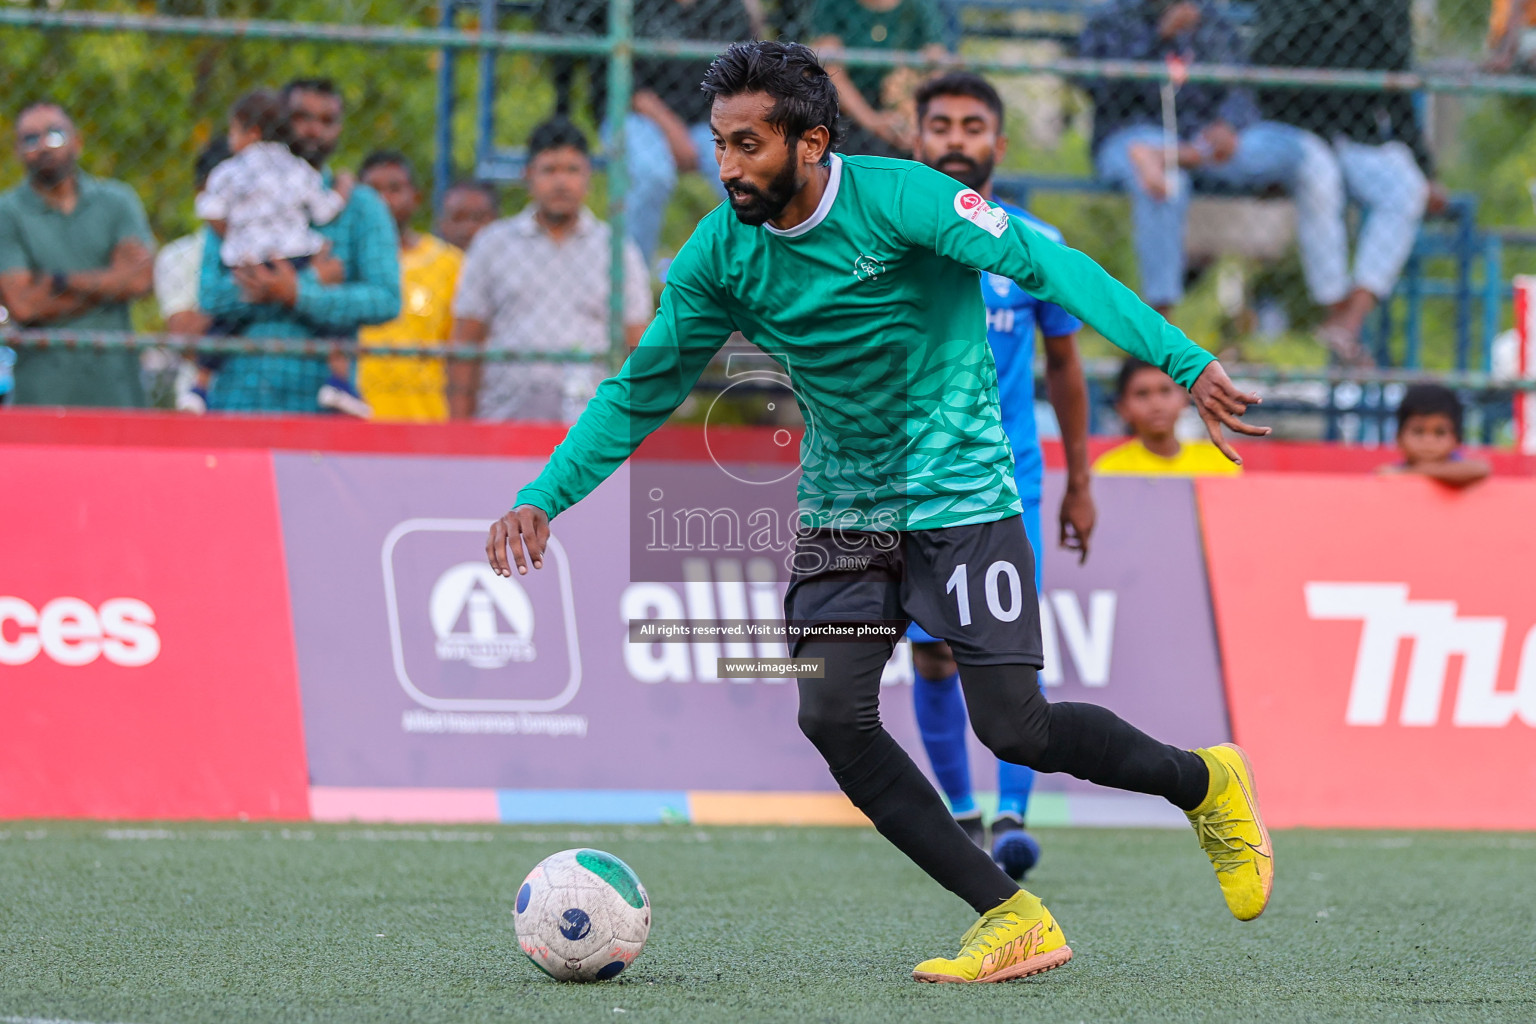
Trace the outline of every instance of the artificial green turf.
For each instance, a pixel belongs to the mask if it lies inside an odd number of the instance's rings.
[[[1280,871],[1273,903],[1260,921],[1240,925],[1225,912],[1209,867],[1188,833],[1160,831],[1041,829],[1044,858],[1031,883],[1060,920],[1078,957],[1059,971],[1003,986],[918,985],[908,977],[914,962],[952,949],[973,916],[867,829],[461,827],[103,825],[49,823],[0,825],[0,1017],[108,1022],[211,1021],[803,1020],[814,1021],[1534,1021],[1536,1013],[1536,835],[1290,832],[1274,837]],[[575,845],[609,849],[637,870],[655,902],[655,925],[646,952],[618,982],[582,986],[553,983],[521,957],[513,941],[510,906],[521,877],[542,855]]]

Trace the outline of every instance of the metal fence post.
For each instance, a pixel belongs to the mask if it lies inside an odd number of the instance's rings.
[[[1502,327],[1504,308],[1503,300],[1507,286],[1504,279],[1502,238],[1494,232],[1488,232],[1484,239],[1484,269],[1482,347],[1480,369],[1486,373],[1491,373],[1493,366],[1493,344]]]
[[[492,156],[494,149],[497,49],[485,48],[479,53],[479,70],[476,141],[475,148],[476,176],[479,177],[479,167]],[[479,7],[479,32],[492,33],[498,30],[499,0],[481,0]]]
[[[455,104],[455,50],[445,47],[438,51],[440,62],[437,79],[436,123],[434,127],[435,147],[433,166],[432,211],[440,215],[443,198],[453,174],[453,116]],[[455,0],[441,0],[439,28],[453,29]]]
[[[609,367],[616,373],[628,352],[624,318],[625,251],[628,238],[627,209],[626,136],[625,123],[632,103],[632,24],[633,0],[609,0],[609,59],[607,75],[607,119],[610,137],[606,150],[607,166],[607,217],[611,232],[609,316]]]
[[[1455,250],[1456,254],[1455,302],[1456,314],[1455,366],[1458,371],[1466,372],[1469,368],[1471,341],[1472,266],[1474,238],[1476,230],[1476,199],[1458,208],[1455,228],[1456,236]]]

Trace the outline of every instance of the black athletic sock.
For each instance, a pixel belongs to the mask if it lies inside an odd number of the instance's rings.
[[[1047,772],[1061,772],[1108,787],[1162,796],[1183,810],[1192,810],[1204,800],[1209,784],[1209,770],[1201,758],[1190,751],[1159,742],[1101,706],[1083,703],[1049,703],[1040,692],[1033,669],[1024,665],[960,665],[964,695],[977,736],[1001,759]]]
[[[872,739],[865,751],[845,768],[831,772],[846,795],[868,817],[881,834],[936,881],[968,903],[980,915],[1014,895],[1020,888],[973,842],[950,813],[942,799],[908,755],[883,728]]]
[[[1204,800],[1209,784],[1209,770],[1197,754],[1156,740],[1101,706],[1086,703],[1064,702],[1051,705],[1050,738],[1039,770],[1064,772],[1097,784],[1129,791],[1161,795],[1183,811],[1191,811]]]

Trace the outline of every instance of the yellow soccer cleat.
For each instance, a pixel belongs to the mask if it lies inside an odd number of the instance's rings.
[[[922,982],[1000,982],[1034,975],[1063,965],[1073,957],[1065,942],[1064,934],[1050,913],[1034,895],[1023,890],[980,918],[962,937],[960,951],[954,959],[936,958],[925,961],[914,968],[913,979]]]
[[[1254,788],[1252,767],[1243,751],[1232,743],[1194,751],[1205,761],[1211,772],[1211,785],[1204,803],[1187,813],[1201,846],[1213,863],[1224,898],[1233,916],[1244,921],[1256,919],[1268,904],[1273,887],[1274,867],[1271,840],[1260,816]]]

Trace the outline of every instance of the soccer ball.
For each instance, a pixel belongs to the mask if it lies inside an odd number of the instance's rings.
[[[531,871],[518,890],[515,907],[515,933],[523,953],[545,973],[560,981],[592,981],[612,979],[624,970],[642,951],[652,922],[649,897],[633,870],[612,854],[590,849],[572,849],[550,855]]]

